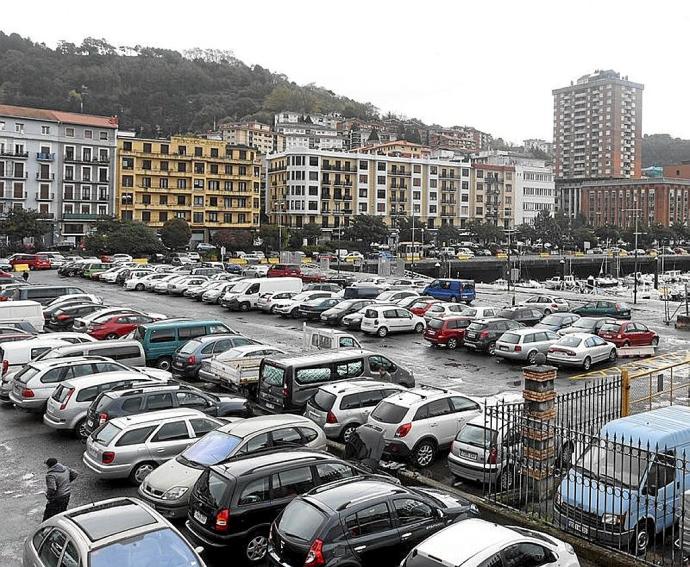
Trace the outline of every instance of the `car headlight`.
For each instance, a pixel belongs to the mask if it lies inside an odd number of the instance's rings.
[[[576,555],[574,548],[569,544],[565,542],[564,547],[566,551],[566,552],[572,555]]]
[[[471,504],[470,507],[470,512],[474,514],[479,515],[479,511],[478,507],[474,504]]]
[[[167,500],[176,500],[180,498],[188,491],[187,487],[176,486],[169,489],[162,495],[162,499]]]
[[[625,513],[621,514],[613,514],[607,513],[602,516],[602,523],[615,526],[620,526],[624,524],[626,515]]]

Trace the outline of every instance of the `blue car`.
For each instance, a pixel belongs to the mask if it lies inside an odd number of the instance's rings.
[[[456,302],[464,302],[468,305],[476,299],[475,280],[466,280],[445,278],[443,279],[437,279],[433,281],[423,290],[422,295],[432,297],[443,301]]]

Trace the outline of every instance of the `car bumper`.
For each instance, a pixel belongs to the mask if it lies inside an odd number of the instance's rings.
[[[596,541],[615,548],[625,548],[630,544],[634,537],[635,530],[619,530],[613,531],[605,529],[600,525],[596,527],[578,522],[576,517],[564,515],[554,506],[553,511],[553,523],[564,531],[567,532],[586,536]]]
[[[203,381],[215,384],[221,384],[220,378],[215,374],[201,368],[198,373],[198,378]]]
[[[24,398],[17,396],[13,390],[9,395],[9,400],[16,406],[21,409],[29,411],[42,411],[45,407],[47,400],[43,398]]]
[[[104,465],[94,460],[86,451],[83,455],[82,460],[85,466],[101,478],[112,479],[124,478],[128,477],[132,469],[132,466],[128,464],[118,465]]]
[[[490,343],[481,341],[473,342],[475,341],[468,341],[467,338],[464,342],[464,346],[472,350],[479,351],[485,351]]]
[[[49,427],[60,430],[64,430],[71,429],[70,424],[66,420],[57,418],[47,413],[43,414],[43,423]]]
[[[394,459],[396,458],[405,459],[409,458],[412,452],[410,448],[404,443],[400,441],[386,441],[383,452],[384,455]]]
[[[527,356],[527,352],[525,351],[520,352],[508,351],[499,350],[497,346],[495,351],[495,355],[505,359],[516,360],[525,360]]]
[[[173,375],[184,377],[197,377],[201,366],[202,365],[178,367],[173,363],[170,369]]]
[[[469,462],[456,456],[452,453],[449,453],[447,462],[450,472],[454,475],[471,481],[487,483],[495,483],[501,471],[496,467],[485,467],[478,463]]]
[[[240,534],[236,534],[221,536],[215,534],[212,536],[201,530],[194,522],[187,520],[185,523],[186,528],[191,535],[193,539],[205,546],[211,547],[216,549],[230,546],[242,536]]]
[[[562,356],[556,356],[552,354],[547,354],[547,361],[556,365],[565,366],[581,366],[583,363],[583,358],[576,356],[575,357],[566,355]]]
[[[170,501],[157,498],[142,490],[141,484],[138,490],[138,496],[167,519],[174,520],[183,519],[187,517],[189,501],[189,497],[187,496],[191,490],[184,495],[188,497],[177,501]]]

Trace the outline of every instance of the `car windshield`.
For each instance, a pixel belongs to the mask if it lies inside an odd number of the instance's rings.
[[[477,315],[477,309],[473,308],[468,308],[463,311],[463,315],[467,316],[468,317],[473,317]]]
[[[212,431],[204,436],[198,441],[189,447],[178,457],[178,461],[192,463],[190,464],[206,467],[217,464],[229,458],[242,441],[240,437],[218,431]]]
[[[576,337],[570,336],[566,336],[561,339],[557,342],[555,346],[578,347],[582,341],[581,339]]]
[[[648,465],[652,458],[647,451],[628,445],[613,443],[602,439],[598,444],[589,448],[580,459],[574,468],[585,476],[607,482],[618,484],[629,487],[639,487]]]
[[[562,318],[556,315],[548,315],[541,320],[541,324],[546,325],[553,325],[557,326],[561,324],[563,320]]]
[[[617,333],[621,332],[621,326],[622,325],[618,324],[608,323],[610,324],[604,324],[601,329],[602,332]]]
[[[138,567],[144,565],[166,565],[166,567],[201,567],[201,564],[188,543],[170,528],[165,528],[118,541],[91,551],[89,555],[89,567]]]
[[[428,328],[429,327],[433,329],[438,329],[442,328],[444,321],[441,319],[431,319],[428,324]]]
[[[485,448],[496,446],[497,438],[497,431],[474,424],[468,424],[460,430],[456,438],[460,442],[478,447]]]
[[[181,347],[178,352],[182,354],[190,354],[195,352],[199,347],[201,343],[198,341],[190,340]]]
[[[103,445],[108,445],[122,430],[118,427],[114,425],[110,422],[108,422],[92,433],[92,437],[93,441],[97,442]]]
[[[574,323],[573,323],[572,327],[574,328],[583,329],[589,330],[595,327],[596,323],[596,321],[585,319],[579,319],[579,320]]]
[[[282,515],[277,528],[284,534],[289,537],[296,538],[303,541],[311,542],[325,518],[324,514],[312,505],[302,500],[298,499],[290,503],[285,510]]]
[[[499,341],[503,343],[514,344],[518,344],[520,340],[520,335],[513,333],[506,332],[500,337]]]
[[[318,389],[312,400],[312,404],[322,411],[329,412],[333,407],[334,403],[336,399],[336,395],[321,389]]]
[[[403,419],[407,412],[407,408],[396,405],[387,401],[383,401],[379,403],[371,414],[371,417],[376,420],[385,423],[399,423]]]

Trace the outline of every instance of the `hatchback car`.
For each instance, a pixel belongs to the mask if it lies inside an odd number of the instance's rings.
[[[462,316],[450,315],[440,318],[433,318],[427,321],[427,326],[424,332],[424,338],[434,346],[445,346],[452,350],[464,344],[464,338],[466,330],[472,322],[472,319]]]
[[[554,313],[546,316],[540,321],[533,328],[546,329],[556,332],[570,326],[577,321],[580,317],[579,315],[571,313]]]
[[[408,309],[391,307],[372,304],[365,310],[360,327],[363,332],[371,334],[375,334],[380,337],[386,337],[389,333],[402,332],[414,332],[420,334],[425,330],[426,323],[423,318],[413,314]]]
[[[287,447],[303,446],[311,449],[326,450],[326,438],[322,430],[308,418],[292,415],[269,415],[234,421],[211,432],[203,438],[186,449],[174,459],[168,461],[152,472],[141,485],[139,491],[140,496],[164,516],[177,519],[186,517],[191,492],[195,483],[206,468],[225,462],[235,457],[241,457],[259,452]]]
[[[172,359],[171,371],[175,374],[187,378],[197,379],[203,361],[235,347],[260,344],[259,342],[244,336],[233,334],[218,334],[199,337],[188,341],[181,348],[177,350]]]
[[[559,340],[560,337],[555,332],[545,329],[523,328],[525,329],[516,329],[503,333],[496,342],[495,355],[502,358],[520,361],[525,361],[532,365],[536,363],[537,354],[541,353],[546,354],[550,346]]]
[[[85,303],[81,304],[75,304],[61,305],[51,312],[50,318],[44,323],[48,328],[54,331],[67,330],[71,330],[75,318],[87,315],[103,308],[102,304]]]
[[[500,309],[491,307],[483,306],[475,306],[469,307],[465,306],[461,313],[463,316],[468,317],[474,319],[483,319],[497,317]]]
[[[375,566],[384,565],[396,565],[415,546],[431,535],[452,524],[478,515],[477,508],[461,497],[436,489],[404,487],[383,479],[345,479],[315,489],[291,502],[272,525],[269,540],[269,566],[284,567],[288,565],[320,566],[355,565]]]
[[[376,297],[376,302],[380,302],[384,303],[391,302],[395,302],[404,299],[408,297],[419,297],[420,295],[417,291],[409,290],[391,290],[385,291]]]
[[[349,330],[361,330],[361,323],[364,317],[365,313],[369,307],[369,305],[358,310],[345,316],[341,319],[341,325],[345,326]],[[397,306],[394,302],[388,305],[393,308],[397,308]],[[382,304],[378,304],[379,308]]]
[[[570,326],[559,330],[557,333],[560,336],[576,333],[584,333],[597,334],[599,331],[605,324],[615,322],[611,317],[581,317]]]
[[[347,443],[355,429],[366,422],[369,414],[380,401],[395,393],[405,390],[403,386],[386,382],[380,382],[368,380],[354,381],[323,385],[308,402],[304,415],[320,426],[328,438],[341,440]]]
[[[274,293],[269,292],[262,294],[258,297],[256,306],[261,312],[273,314],[276,306],[277,306],[279,301],[284,301],[291,300],[298,293],[294,292],[284,292]]]
[[[110,314],[99,317],[88,324],[86,331],[89,335],[99,340],[109,340],[121,338],[127,335],[141,325],[153,322],[157,320],[155,317],[147,315],[135,313],[114,315]]]
[[[627,321],[614,321],[616,322],[605,323],[599,330],[597,334],[605,340],[614,344],[619,348],[624,347],[651,346],[656,347],[659,343],[659,335],[654,331],[650,329],[643,323]]]
[[[299,317],[301,307],[308,302],[314,300],[319,299],[334,298],[336,294],[326,291],[309,291],[299,293],[288,299],[284,299],[280,300],[274,299],[274,305],[272,312],[281,316],[282,317],[290,317],[295,318]]]
[[[134,416],[112,419],[88,436],[86,443],[86,449],[83,455],[83,463],[100,478],[110,479],[127,478],[135,485],[139,485],[153,469],[168,460],[175,457],[190,445],[211,431],[223,425],[222,421],[208,416],[198,410],[178,408],[145,413]]]
[[[135,565],[157,565],[193,567],[204,567],[204,562],[177,529],[160,515],[137,499],[129,498],[116,498],[87,504],[54,516],[40,524],[24,542],[22,567],[78,567],[82,566],[97,567],[127,567]]]
[[[585,333],[574,333],[563,337],[549,348],[547,354],[547,359],[550,364],[569,366],[580,366],[587,372],[593,364],[607,361],[614,362],[617,357],[617,350],[615,345],[596,335]]]
[[[436,299],[430,298],[426,298],[424,299],[420,299],[412,304],[408,309],[416,315],[424,317],[428,310],[435,304],[441,301]]]
[[[535,295],[519,303],[520,306],[530,307],[538,309],[545,315],[549,315],[556,312],[567,312],[569,309],[569,305],[566,300],[556,296],[539,295]]]
[[[532,326],[539,322],[543,318],[543,314],[538,308],[524,307],[507,307],[498,312],[498,317],[512,320],[527,326]]]
[[[581,316],[606,316],[617,319],[631,319],[631,309],[629,305],[623,302],[619,302],[606,300],[598,300],[585,303],[584,305],[572,310],[572,312]]]
[[[342,301],[342,299],[337,297],[315,299],[302,304],[299,308],[299,315],[308,320],[319,320],[322,313],[332,308]]]
[[[342,300],[321,313],[320,320],[325,323],[332,325],[337,325],[341,323],[343,318],[348,315],[356,312],[365,307],[374,303],[374,299],[349,299],[345,300]]]
[[[465,332],[464,341],[464,346],[470,349],[480,352],[485,352],[491,355],[495,355],[496,341],[507,331],[517,329],[523,326],[519,323],[508,319],[492,318],[490,319],[479,319],[472,322]]]

